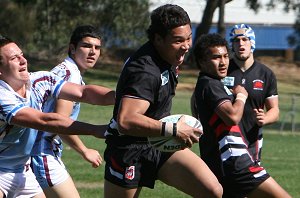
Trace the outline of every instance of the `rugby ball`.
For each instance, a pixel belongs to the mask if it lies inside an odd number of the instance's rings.
[[[175,137],[165,137],[162,136],[158,137],[148,137],[148,139],[149,143],[157,149],[164,152],[174,152],[180,150],[181,150],[187,147],[185,143],[179,139]],[[170,122],[177,123],[179,119],[183,116],[185,117],[185,123],[192,127],[201,129],[202,131],[202,126],[201,122],[192,116],[183,114],[178,114],[174,115],[171,115],[161,119],[160,121],[166,122]]]

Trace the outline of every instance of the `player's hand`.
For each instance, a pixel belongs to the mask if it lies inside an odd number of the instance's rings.
[[[248,93],[244,87],[240,85],[238,85],[234,87],[233,86],[232,93],[236,95],[239,93],[241,93],[247,97],[248,97]]]
[[[102,164],[102,160],[103,161],[101,156],[97,150],[87,148],[83,153],[83,157],[84,159],[92,164],[92,167],[96,168],[100,166]]]
[[[199,139],[203,132],[199,129],[198,128],[194,128],[190,126],[185,123],[185,116],[183,116],[178,120],[177,125],[177,137],[179,138],[186,143],[187,147],[192,147],[193,144],[199,142]]]
[[[256,115],[256,121],[258,126],[262,126],[266,124],[265,113],[263,109],[254,109],[254,111]]]

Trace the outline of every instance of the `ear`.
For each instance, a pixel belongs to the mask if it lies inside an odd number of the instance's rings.
[[[163,39],[159,34],[155,34],[154,38],[154,42],[156,45],[160,45],[162,43]]]
[[[69,47],[71,54],[74,55],[76,50],[74,45],[72,44],[70,44]]]

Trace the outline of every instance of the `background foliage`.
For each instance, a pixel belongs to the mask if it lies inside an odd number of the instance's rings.
[[[63,48],[68,44],[71,33],[76,26],[83,24],[91,24],[100,29],[102,34],[104,46],[109,47],[113,47],[117,45],[123,48],[134,47],[138,45],[146,39],[144,32],[147,27],[149,22],[149,4],[148,0],[84,0],[61,0],[57,1],[49,0],[1,0],[0,3],[1,10],[0,15],[0,33],[13,39],[19,42],[27,53],[34,53],[42,50],[50,52],[51,55],[60,53]]]

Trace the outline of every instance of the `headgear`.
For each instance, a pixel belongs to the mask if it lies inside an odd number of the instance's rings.
[[[232,43],[234,39],[238,36],[245,36],[249,38],[251,45],[251,51],[253,52],[255,49],[255,34],[253,30],[249,25],[243,24],[237,24],[239,25],[234,25],[233,28],[232,27],[229,37],[230,35],[230,40]]]

